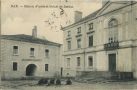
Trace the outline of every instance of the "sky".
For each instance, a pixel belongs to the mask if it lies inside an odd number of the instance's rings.
[[[65,0],[2,0],[1,7],[1,14],[2,20],[1,22],[2,34],[7,35],[19,34],[23,34],[32,35],[32,30],[35,25],[37,26],[37,36],[44,39],[45,38],[49,40],[54,42],[63,43],[63,31],[60,30],[60,28],[71,24],[74,23],[74,11],[80,11],[83,13],[83,17],[84,17],[95,11],[101,7],[101,1],[99,0],[68,0],[68,2],[65,2]],[[59,7],[62,6],[64,7]],[[63,12],[62,14],[60,13]]]

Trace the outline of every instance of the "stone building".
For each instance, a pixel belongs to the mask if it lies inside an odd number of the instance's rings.
[[[17,34],[19,35],[2,35],[1,38],[1,58],[2,62],[1,63],[1,67],[2,79],[12,79],[19,78],[38,77],[51,77],[55,76],[60,75],[60,67],[59,65],[61,57],[60,53],[61,49],[61,44],[56,43],[49,41],[45,39],[41,39],[37,38],[37,30],[35,26],[32,33],[32,37],[31,35]]]
[[[75,76],[81,74],[85,72],[111,72],[118,73],[120,77],[133,77],[137,78],[137,64],[136,66],[137,60],[137,2],[125,1],[111,1],[113,2],[107,1],[109,2],[103,2],[103,3],[102,7],[98,10],[83,18],[82,17],[82,13],[76,12],[75,21],[76,22],[71,25],[67,26],[63,28],[64,34],[64,47],[63,55],[64,59],[63,60],[64,66],[63,75],[66,76]]]

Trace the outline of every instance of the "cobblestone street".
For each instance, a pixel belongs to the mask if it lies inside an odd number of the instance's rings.
[[[49,86],[43,85],[37,85],[37,82],[39,81],[34,81],[25,80],[21,81],[3,81],[1,87],[0,85],[1,89],[2,90],[137,90],[137,81],[121,82],[99,82],[83,83],[73,82],[73,84],[71,85],[64,85],[64,82],[62,82],[62,85],[57,86],[53,85]]]

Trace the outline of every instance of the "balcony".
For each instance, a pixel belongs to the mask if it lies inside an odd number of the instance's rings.
[[[120,48],[119,47],[119,42],[117,41],[118,42],[113,42],[105,44],[104,45],[104,49],[107,50],[112,50]]]

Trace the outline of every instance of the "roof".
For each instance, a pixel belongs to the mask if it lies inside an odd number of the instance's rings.
[[[97,13],[102,9],[100,9],[96,11],[81,19],[79,21],[65,27],[63,27],[63,29],[68,27],[71,26],[72,26],[79,23],[80,22],[81,22],[90,18],[93,19],[91,18],[96,18]]]
[[[100,9],[79,20],[78,22],[73,23],[74,24],[68,25],[69,26],[63,27],[64,30],[65,28],[75,25],[83,21],[88,20],[88,19],[95,19],[97,16],[96,16],[98,14],[98,12],[100,12],[107,4],[110,3],[110,1],[108,1]],[[130,4],[127,5],[127,6],[130,5],[134,3],[134,4],[137,3],[135,0],[134,2],[128,1],[127,3],[125,3],[126,4],[130,2]],[[116,3],[116,2],[113,2],[113,3]],[[121,3],[123,2],[121,1]],[[124,2],[124,1],[123,1]],[[120,2],[119,3],[120,3]],[[124,4],[124,3],[123,3]]]
[[[96,11],[83,18],[78,22],[80,22],[90,18],[95,18],[97,13],[101,10],[100,9]],[[76,21],[76,23],[77,23],[77,22]]]
[[[16,35],[1,35],[0,38],[2,39],[11,40],[25,42],[34,43],[38,44],[51,45],[61,45],[61,44],[49,41],[45,39],[42,39],[34,37],[29,35],[22,34],[18,34]]]

